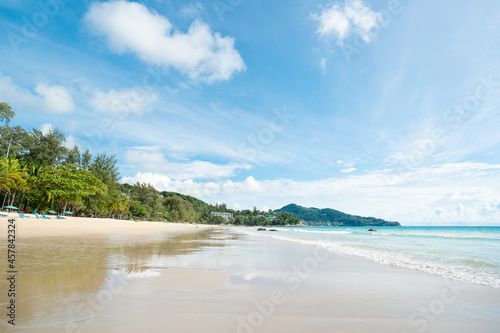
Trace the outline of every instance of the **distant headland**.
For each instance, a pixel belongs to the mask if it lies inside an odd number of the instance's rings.
[[[308,225],[317,226],[400,226],[400,222],[388,221],[373,217],[363,217],[344,213],[340,211],[328,208],[324,209],[320,209],[312,207],[308,208],[292,203],[274,211],[281,213],[287,213],[295,216]]]

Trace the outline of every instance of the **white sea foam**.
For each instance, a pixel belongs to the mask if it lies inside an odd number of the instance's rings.
[[[308,245],[320,246],[328,249],[334,252],[349,255],[365,258],[375,262],[387,265],[395,266],[408,269],[421,271],[464,282],[472,283],[496,288],[500,288],[500,280],[484,271],[469,271],[461,267],[455,267],[448,265],[443,265],[435,263],[424,262],[410,258],[401,253],[387,252],[372,249],[360,248],[352,245],[340,244],[336,242],[316,240],[303,240],[295,238],[273,235],[271,237],[276,239],[295,242]]]
[[[312,230],[296,229],[292,229],[293,232],[305,233],[322,234],[351,234],[354,232],[350,231],[340,231],[334,230],[336,231],[330,230]]]

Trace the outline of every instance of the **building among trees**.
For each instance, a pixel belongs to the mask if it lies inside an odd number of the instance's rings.
[[[215,216],[219,216],[223,218],[224,219],[226,223],[233,219],[233,215],[232,213],[218,212],[211,212],[210,215],[211,217]]]

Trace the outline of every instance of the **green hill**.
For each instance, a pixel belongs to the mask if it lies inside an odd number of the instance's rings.
[[[364,217],[348,214],[329,208],[323,209],[302,207],[302,206],[294,204],[289,204],[274,212],[282,212],[294,215],[309,225],[333,225],[356,226],[400,226],[399,222],[390,222],[382,219],[371,217]]]

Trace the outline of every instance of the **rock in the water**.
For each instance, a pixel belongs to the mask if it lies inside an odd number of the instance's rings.
[[[264,228],[258,228],[257,231],[266,231],[266,229]]]
[[[272,231],[277,232],[279,230],[275,229],[271,229],[268,231]]]
[[[372,228],[371,228],[367,231],[378,231],[376,229]]]

